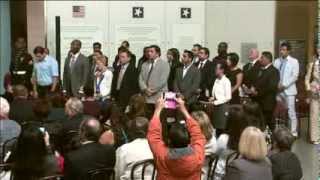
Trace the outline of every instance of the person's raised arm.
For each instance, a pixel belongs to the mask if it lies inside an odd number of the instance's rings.
[[[194,150],[196,157],[199,161],[197,162],[203,163],[205,158],[205,153],[204,153],[206,141],[204,136],[201,131],[199,124],[194,120],[187,110],[184,102],[181,98],[177,98],[177,100],[176,100],[179,105],[180,110],[184,116],[185,117],[188,130],[188,131],[190,135],[191,141],[190,141],[192,149]]]
[[[164,106],[164,99],[161,97],[157,102],[154,114],[150,122],[147,136],[148,142],[152,152],[155,158],[159,158],[163,159],[166,156],[167,152],[167,148],[162,138],[162,126],[160,120],[160,114]]]

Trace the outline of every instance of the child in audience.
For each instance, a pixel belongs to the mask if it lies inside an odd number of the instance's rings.
[[[300,180],[303,176],[300,162],[297,156],[292,152],[291,153],[291,148],[295,138],[294,137],[288,129],[284,127],[280,127],[275,130],[272,137],[273,137],[273,148],[272,155],[270,155],[270,159],[272,163],[272,166],[273,180]]]

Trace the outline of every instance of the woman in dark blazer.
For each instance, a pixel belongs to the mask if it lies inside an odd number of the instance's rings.
[[[265,137],[261,130],[255,127],[250,126],[245,129],[241,135],[239,144],[239,148],[240,158],[233,161],[228,165],[224,179],[225,180],[272,180],[272,175],[271,164],[268,158],[266,157],[267,153],[267,144],[265,140]]]

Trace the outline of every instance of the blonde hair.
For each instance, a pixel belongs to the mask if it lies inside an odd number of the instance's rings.
[[[261,130],[255,127],[249,126],[251,127],[248,127],[242,132],[239,143],[239,154],[250,160],[264,160],[267,154],[267,143],[266,143],[264,134],[261,131]]]
[[[101,55],[103,56],[97,56],[95,62],[96,60],[96,64],[98,61],[101,62],[105,65],[107,65],[107,58],[106,60],[105,56]]]
[[[81,101],[77,98],[75,97],[70,98],[67,102],[66,101],[65,107],[67,111],[73,114],[83,113],[83,105]]]
[[[207,114],[205,112],[201,111],[196,111],[192,113],[192,117],[197,121],[201,129],[201,130],[207,141],[210,141],[213,135],[214,131],[214,129]]]

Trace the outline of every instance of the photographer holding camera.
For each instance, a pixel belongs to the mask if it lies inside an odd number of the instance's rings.
[[[200,179],[201,175],[201,169],[205,160],[204,147],[206,141],[197,122],[193,119],[186,109],[184,101],[180,98],[176,98],[177,108],[183,115],[185,120],[181,121],[177,121],[177,118],[168,130],[167,135],[168,141],[167,139],[168,145],[167,146],[162,135],[163,127],[162,123],[166,125],[168,122],[168,118],[163,119],[162,110],[166,111],[165,106],[165,101],[162,97],[158,99],[153,117],[150,122],[147,137],[152,153],[153,153],[157,170],[157,180],[163,180],[178,179],[191,180]],[[161,121],[160,118],[160,113],[161,115]]]

